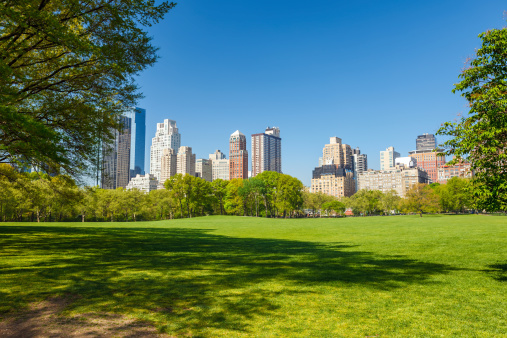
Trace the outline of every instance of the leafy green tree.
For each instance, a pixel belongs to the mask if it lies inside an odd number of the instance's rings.
[[[405,199],[403,202],[403,209],[409,212],[414,212],[419,213],[421,218],[424,212],[428,212],[430,213],[439,211],[439,201],[438,196],[433,189],[426,184],[420,183],[415,184],[407,191]]]
[[[381,210],[380,201],[382,194],[379,190],[369,190],[363,189],[355,193],[350,199],[350,207],[356,210],[359,210],[363,215],[372,214],[380,210]]]
[[[300,210],[303,205],[303,196],[302,194],[304,187],[301,181],[294,177],[284,174],[280,174],[277,184],[277,188],[276,192],[277,198],[277,203],[276,201],[277,208],[283,212],[283,217],[289,216],[289,219],[294,211]]]
[[[245,210],[244,201],[239,191],[240,188],[243,187],[244,179],[236,178],[229,181],[227,188],[227,192],[226,201],[224,207],[228,214],[239,215],[245,215]]]
[[[255,213],[256,217],[259,217],[259,202],[263,199],[265,200],[266,191],[266,186],[264,181],[260,179],[256,178],[249,178],[251,179],[244,180],[243,187],[240,188],[238,192],[244,200],[251,201],[253,206],[255,207]]]
[[[224,209],[225,198],[227,194],[227,190],[228,182],[221,179],[216,179],[211,182],[211,192],[214,198],[214,199],[218,204],[220,212],[220,215],[224,215],[225,210]]]
[[[468,102],[470,108],[467,116],[462,117],[459,122],[445,122],[437,133],[453,137],[442,145],[446,147],[446,155],[456,156],[450,163],[457,163],[463,160],[468,160],[475,173],[472,190],[479,207],[488,210],[507,210],[507,173],[505,169],[507,165],[507,61],[507,28],[489,30],[479,35],[482,41],[482,45],[476,52],[476,56],[458,77],[462,80],[454,86],[453,93],[459,92]]]
[[[332,212],[333,212],[336,214],[342,214],[346,209],[345,205],[342,202],[335,200],[327,202],[326,202],[322,205],[322,209],[325,210],[328,215]]]
[[[385,215],[386,214],[390,214],[392,210],[396,210],[398,206],[401,199],[395,190],[392,190],[381,194],[379,199],[380,205]]]
[[[159,21],[175,4],[164,2],[156,6],[153,0],[2,0],[0,6],[0,138],[0,162],[17,162],[41,165],[47,171],[61,171],[73,174],[81,174],[83,169],[93,163],[102,140],[106,142],[111,138],[112,128],[118,128],[118,117],[126,106],[132,106],[141,96],[134,81],[137,74],[155,63],[158,55],[144,27]]]
[[[279,178],[281,174],[277,172],[271,171],[265,171],[255,176],[255,178],[260,180],[264,182],[265,189],[264,198],[264,205],[266,212],[266,217],[276,217],[277,187]]]
[[[179,174],[177,174],[169,178],[164,184],[166,188],[172,192],[173,197],[177,200],[180,207],[180,209],[181,217],[185,217],[185,215],[183,209],[183,200],[185,199],[186,195],[185,187],[183,177],[183,175]]]

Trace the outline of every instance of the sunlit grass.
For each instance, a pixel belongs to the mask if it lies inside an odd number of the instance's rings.
[[[49,224],[9,223],[0,225],[0,316],[7,316],[22,310],[31,302],[59,295],[76,298],[62,315],[69,316],[86,313],[117,313],[152,322],[160,331],[173,335],[220,336],[494,336],[507,335],[507,216],[471,216],[377,217],[337,219],[266,219],[235,217],[209,217],[159,222],[117,223],[60,223]]]

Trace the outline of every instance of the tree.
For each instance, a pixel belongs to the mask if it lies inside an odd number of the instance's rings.
[[[395,190],[391,190],[389,191],[381,194],[380,197],[380,205],[384,213],[385,214],[389,214],[393,210],[397,209],[397,207],[399,204],[401,198],[400,198]]]
[[[143,28],[159,21],[175,4],[166,2],[156,5],[150,0],[0,0],[0,105],[0,162],[22,163],[39,165],[47,171],[60,171],[78,175],[94,162],[99,145],[110,140],[114,128],[119,128],[118,118],[126,106],[132,106],[141,95],[134,81],[135,75],[157,61],[156,49],[151,43],[151,39]]]
[[[346,209],[345,205],[342,202],[335,200],[331,201],[330,201],[323,204],[322,209],[325,210],[328,215],[333,211],[336,213],[334,214],[339,214],[343,213]]]
[[[506,150],[507,142],[507,28],[490,30],[479,35],[482,41],[482,46],[476,51],[476,56],[462,72],[458,77],[462,80],[454,86],[453,93],[459,92],[468,102],[470,108],[467,116],[461,118],[459,122],[445,122],[437,133],[441,135],[451,136],[451,139],[442,144],[446,149],[446,155],[456,156],[450,163],[456,163],[463,160],[468,160],[475,173],[472,191],[480,207],[489,210],[507,209],[507,155]]]
[[[437,212],[439,209],[439,204],[438,195],[427,184],[421,183],[416,183],[407,191],[405,199],[403,205],[403,209],[409,212],[413,212],[420,213],[420,217],[422,217],[423,212]]]
[[[218,204],[219,205],[220,215],[224,215],[224,200],[226,196],[227,192],[227,190],[228,182],[221,179],[216,179],[211,182],[211,191],[214,198]]]

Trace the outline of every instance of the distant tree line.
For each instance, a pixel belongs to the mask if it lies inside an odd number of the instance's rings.
[[[228,215],[287,218],[304,216],[312,217],[343,216],[348,208],[353,215],[385,215],[403,213],[460,213],[476,208],[470,180],[459,178],[451,178],[447,184],[417,184],[411,187],[402,199],[395,191],[361,190],[350,197],[340,199],[320,193],[311,193],[305,190],[301,181],[289,175],[268,171],[249,179],[217,180],[209,182],[197,177],[179,174],[172,177],[164,183],[166,188],[145,193],[135,189],[127,190],[120,188],[113,190],[101,189],[97,187],[80,187],[68,176],[60,176],[50,177],[46,174],[30,173],[19,173],[7,164],[0,164],[0,221],[122,221],[157,220],[194,217],[208,215]]]
[[[264,172],[251,179],[216,180],[211,183],[193,176],[177,174],[165,182],[165,189],[155,190],[147,194],[135,189],[127,190],[120,188],[113,190],[101,189],[97,187],[80,187],[68,176],[49,177],[45,174],[32,173],[28,174],[20,174],[6,164],[0,164],[0,169],[4,175],[0,180],[0,221],[122,221],[155,220],[179,218],[187,218],[206,215],[228,215],[270,217],[300,217],[303,204],[303,184],[297,178],[274,172]]]

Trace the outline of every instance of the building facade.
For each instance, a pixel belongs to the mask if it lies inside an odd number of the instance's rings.
[[[229,160],[225,158],[227,157],[220,150],[216,150],[214,154],[209,154],[209,158],[212,162],[212,180],[220,179],[225,180],[229,180]]]
[[[437,143],[436,138],[434,134],[430,134],[426,133],[422,135],[418,135],[416,141],[416,150],[419,151],[423,151],[427,150],[431,151],[437,148]]]
[[[437,182],[442,184],[446,184],[448,180],[454,177],[465,178],[473,178],[473,172],[471,169],[471,164],[467,162],[462,162],[454,165],[443,165],[439,167],[437,171],[438,173],[438,177]]]
[[[175,151],[171,148],[167,148],[162,150],[160,179],[159,182],[163,187],[164,182],[173,176],[177,173],[177,156]]]
[[[152,140],[152,144],[150,150],[150,173],[156,177],[159,181],[161,178],[161,158],[163,153],[163,149],[172,148],[174,152],[178,152],[181,145],[181,136],[178,131],[176,121],[165,119],[163,123],[157,123],[157,128],[155,136]]]
[[[338,168],[333,164],[317,167],[313,170],[310,191],[313,193],[321,193],[339,198],[352,196],[356,192],[353,171],[343,168]]]
[[[126,188],[130,178],[130,161],[131,139],[131,118],[122,115],[120,118],[121,131],[115,130],[113,132],[114,138],[111,143],[104,143],[102,149],[103,156],[102,161],[101,184],[101,189],[115,189],[119,187]]]
[[[176,173],[184,175],[188,174],[195,177],[196,159],[196,155],[192,153],[192,148],[187,146],[181,146],[177,154],[177,166]]]
[[[446,161],[444,154],[441,152],[437,152],[430,150],[422,150],[420,151],[417,150],[409,152],[410,157],[414,158],[417,163],[417,167],[424,169],[428,174],[430,181],[429,183],[433,183],[438,181],[438,170],[441,166],[445,165]]]
[[[394,150],[394,147],[389,147],[384,151],[380,151],[380,170],[387,170],[395,167],[395,162],[396,158],[400,157],[400,154]]]
[[[357,191],[358,187],[357,182],[358,175],[363,172],[367,170],[368,170],[367,158],[367,154],[361,154],[361,150],[357,147],[356,149],[352,149],[352,163],[353,167],[352,170],[354,174],[355,186]]]
[[[201,178],[209,182],[213,181],[212,180],[212,161],[208,159],[197,159],[196,162],[196,167],[195,172],[196,176]]]
[[[353,166],[352,161],[352,150],[350,146],[346,144],[342,144],[342,140],[337,137],[330,137],[330,143],[325,145],[323,149],[322,165],[328,165],[332,164],[339,168],[344,168],[352,170]]]
[[[131,141],[130,164],[130,177],[134,177],[138,174],[143,175],[145,174],[145,153],[146,131],[146,110],[138,107],[128,109],[124,116],[131,118]]]
[[[423,170],[419,168],[406,168],[398,166],[387,170],[368,170],[359,175],[358,180],[358,184],[359,190],[379,190],[383,192],[387,192],[393,190],[401,197],[405,197],[406,193],[410,188],[413,185],[417,183],[428,183],[428,174]]]
[[[267,127],[264,133],[254,134],[251,136],[252,144],[251,143],[252,171],[251,176],[254,177],[258,174],[264,171],[274,171],[280,173],[282,172],[281,161],[281,141],[279,128],[275,127],[271,128]]]
[[[402,166],[405,168],[413,168],[417,166],[417,162],[415,158],[411,157],[399,157],[395,159],[395,166]]]
[[[137,174],[136,176],[131,179],[126,188],[127,190],[136,189],[137,189],[145,193],[149,193],[150,191],[158,189],[157,188],[158,182],[154,176],[154,175],[149,174],[143,175]]]
[[[229,143],[230,147],[229,158],[229,176],[230,180],[237,178],[248,179],[248,153],[246,149],[246,136],[237,130],[230,137]]]

